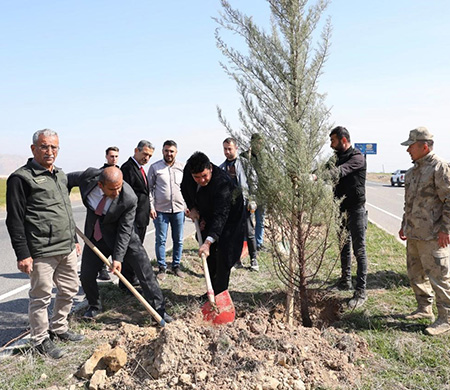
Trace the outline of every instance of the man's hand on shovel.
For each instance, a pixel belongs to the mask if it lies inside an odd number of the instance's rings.
[[[202,257],[203,254],[206,258],[210,255],[210,249],[211,243],[209,240],[205,240],[205,242],[200,246],[199,251],[199,257]]]
[[[188,218],[189,217],[192,221],[199,220],[200,216],[200,215],[197,209],[195,208],[191,208],[193,209],[186,209],[185,214]]]
[[[114,260],[113,259],[110,269],[110,273],[111,271],[114,275],[115,271],[116,271],[120,273],[121,272],[122,264],[121,262]]]

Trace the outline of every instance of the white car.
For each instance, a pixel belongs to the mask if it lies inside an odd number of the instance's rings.
[[[390,180],[391,184],[391,186],[395,186],[397,184],[400,188],[400,186],[404,185],[405,176],[405,172],[406,174],[407,170],[396,170],[392,175]]]

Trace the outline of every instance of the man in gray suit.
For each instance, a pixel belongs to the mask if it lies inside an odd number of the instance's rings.
[[[87,209],[85,228],[85,234],[106,257],[112,256],[112,270],[121,270],[123,262],[127,262],[135,272],[139,281],[145,297],[167,323],[173,320],[165,311],[164,297],[154,274],[147,254],[133,226],[137,204],[137,198],[133,190],[123,179],[122,172],[116,167],[108,167],[104,169],[89,168],[83,172],[76,172],[68,174],[69,188],[79,186],[83,202]],[[102,310],[96,276],[102,266],[102,262],[94,252],[86,245],[83,251],[80,280],[90,306],[84,316],[92,318],[96,317]]]

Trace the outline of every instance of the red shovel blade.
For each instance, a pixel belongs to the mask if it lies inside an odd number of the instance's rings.
[[[202,310],[203,316],[205,321],[212,322],[217,325],[233,322],[235,318],[235,309],[228,290],[226,290],[221,293],[215,296],[215,304],[213,305],[208,301],[202,306]]]

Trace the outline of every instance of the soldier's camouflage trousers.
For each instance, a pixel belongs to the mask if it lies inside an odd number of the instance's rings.
[[[407,244],[407,268],[411,286],[413,288],[419,308],[426,308],[432,305],[434,294],[436,297],[436,303],[439,318],[448,322],[450,317],[450,275],[449,271],[450,259],[450,254],[449,247],[445,248],[440,248],[437,240],[429,241],[408,239]]]

